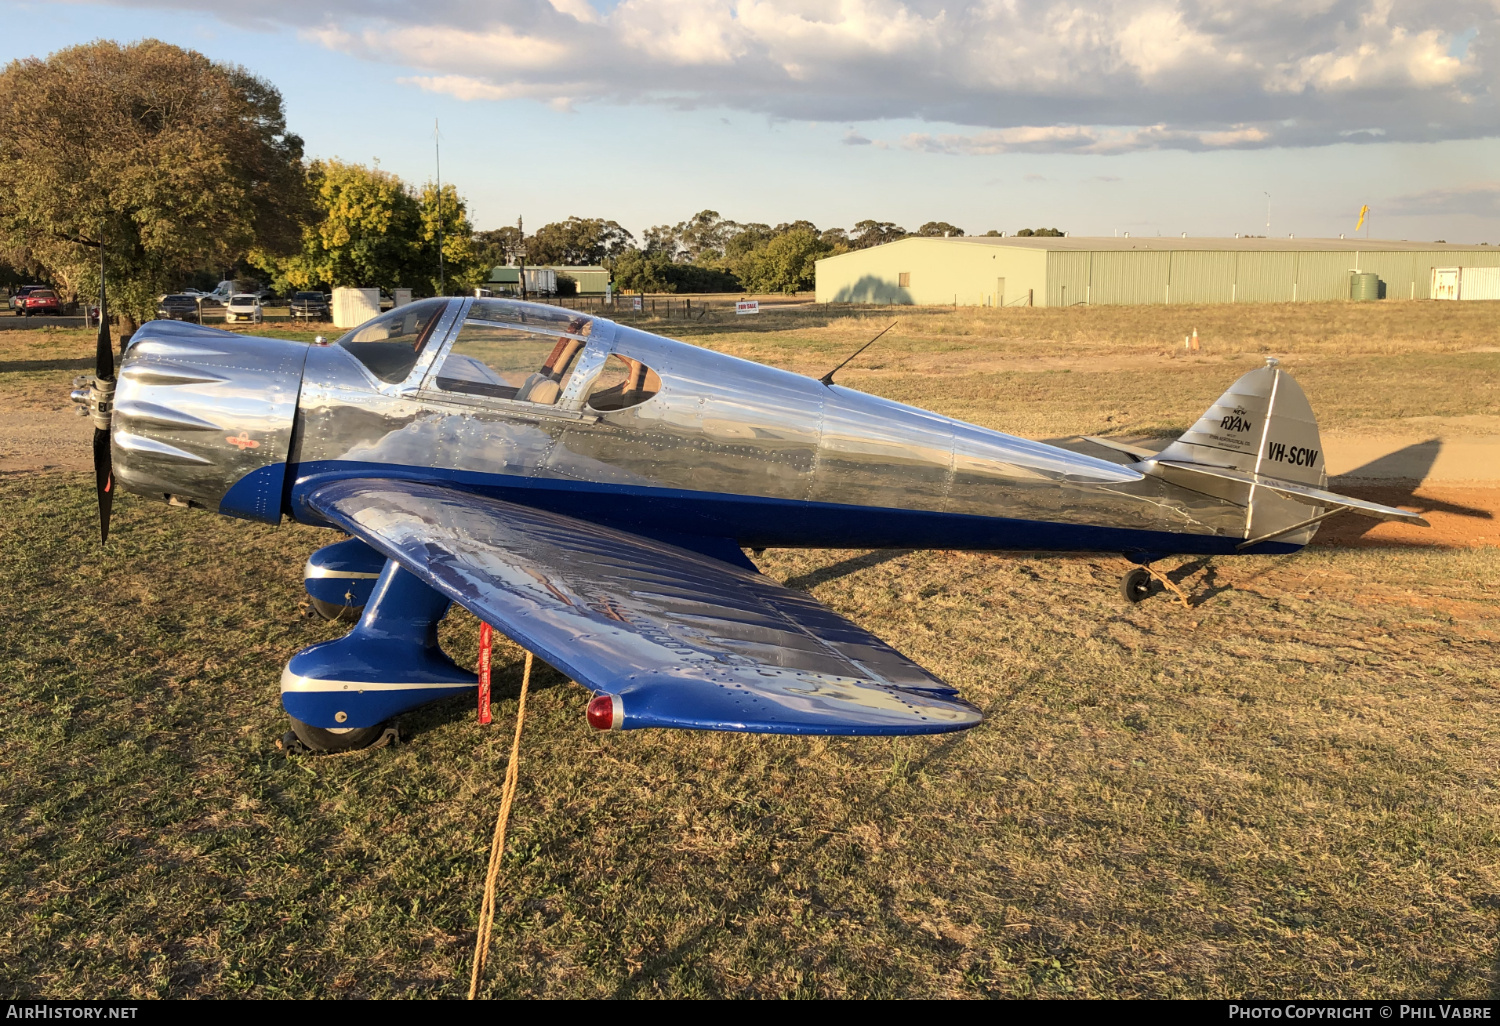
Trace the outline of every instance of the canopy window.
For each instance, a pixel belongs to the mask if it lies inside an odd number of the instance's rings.
[[[661,390],[661,381],[656,372],[638,360],[613,353],[591,386],[587,399],[588,408],[600,412],[618,411],[645,402]]]
[[[437,372],[436,387],[445,391],[547,405],[555,404],[567,384],[577,357],[586,344],[581,338],[522,330],[468,319]]]

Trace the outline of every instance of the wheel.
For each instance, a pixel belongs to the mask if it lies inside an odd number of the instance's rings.
[[[350,751],[367,747],[377,741],[385,731],[385,724],[361,728],[350,728],[341,730],[319,728],[289,717],[294,734],[307,748],[314,752],[326,753]]]
[[[334,622],[356,622],[363,613],[363,606],[350,606],[331,603],[309,596],[309,600],[312,607],[319,616],[326,620]]]
[[[1136,567],[1125,574],[1121,580],[1120,587],[1121,594],[1126,601],[1133,604],[1142,601],[1152,593],[1154,581],[1150,573],[1142,567]]]

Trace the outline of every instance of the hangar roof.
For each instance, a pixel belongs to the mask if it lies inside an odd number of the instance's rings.
[[[1119,251],[1142,250],[1280,252],[1369,252],[1373,251],[1414,252],[1450,251],[1457,252],[1496,252],[1500,247],[1371,239],[1270,238],[1160,237],[1003,237],[966,236],[933,240],[959,244],[971,244],[1056,251]],[[898,244],[918,237],[910,236],[893,244]]]

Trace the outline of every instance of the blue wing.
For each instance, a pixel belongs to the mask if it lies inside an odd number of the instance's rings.
[[[958,730],[978,724],[982,715],[951,688],[875,637],[800,593],[785,589],[756,573],[666,543],[486,497],[419,482],[376,479],[345,479],[317,487],[306,497],[309,506],[379,550],[576,681],[598,692],[614,695],[617,727],[671,727],[777,733],[846,734],[916,734]]]

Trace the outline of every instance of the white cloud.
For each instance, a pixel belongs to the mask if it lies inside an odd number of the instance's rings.
[[[1267,144],[1270,136],[1265,129],[1252,126],[1232,126],[1221,130],[1197,131],[1174,129],[1164,125],[1126,128],[1105,128],[1094,126],[1061,125],[1057,126],[1024,126],[969,134],[908,134],[900,142],[907,149],[955,155],[977,155],[1016,152],[1032,153],[1065,152],[1092,154],[1112,154],[1151,149],[1179,149],[1198,150],[1253,147]]]
[[[1397,215],[1457,215],[1476,218],[1500,218],[1500,184],[1492,183],[1459,188],[1437,189],[1396,197],[1386,207],[1386,212]]]
[[[1436,140],[1500,135],[1497,70],[1500,8],[1493,0],[1233,0],[924,0],[625,0],[608,10],[584,0],[383,0],[262,0],[256,19],[298,26],[324,46],[403,69],[410,85],[476,101],[503,99],[723,107],[776,118],[849,123],[909,118],[973,127],[973,133],[907,135],[900,145],[943,153],[1050,152],[1114,153],[1147,148],[1213,149],[1381,140]],[[126,6],[184,6],[195,0],[116,0]]]

